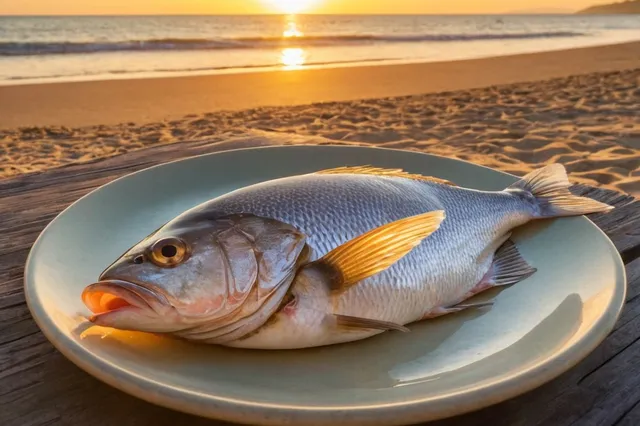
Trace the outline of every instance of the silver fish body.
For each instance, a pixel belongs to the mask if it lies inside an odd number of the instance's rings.
[[[96,315],[93,322],[118,328],[159,331],[199,342],[257,349],[294,349],[360,340],[388,330],[406,330],[405,324],[482,305],[463,303],[466,299],[490,287],[517,283],[535,272],[508,240],[511,230],[534,219],[576,215],[609,210],[611,206],[571,194],[564,167],[552,164],[529,174],[503,191],[480,191],[454,186],[436,179],[390,170],[367,168],[346,168],[278,179],[242,188],[188,210],[133,247],[103,273],[99,282],[84,289],[83,300]]]
[[[435,308],[454,305],[477,284],[490,267],[494,252],[512,229],[530,220],[535,214],[534,207],[527,200],[513,193],[479,191],[420,180],[372,175],[311,174],[271,181],[239,190],[216,199],[200,207],[190,214],[213,214],[222,216],[239,212],[272,218],[292,225],[308,236],[307,243],[312,248],[312,259],[317,259],[346,242],[378,226],[428,211],[445,210],[446,218],[438,230],[391,267],[349,289],[329,306],[323,290],[298,296],[296,317],[292,318],[291,311],[279,314],[280,320],[249,337],[228,344],[241,347],[298,347],[302,345],[331,344],[380,333],[374,330],[358,331],[332,331],[314,323],[324,322],[323,303],[335,313],[405,324],[417,321]],[[318,334],[310,330],[317,326]]]

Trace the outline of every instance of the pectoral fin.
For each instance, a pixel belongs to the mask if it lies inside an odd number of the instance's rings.
[[[395,330],[405,332],[409,332],[410,330],[402,325],[389,322],[376,320],[372,319],[348,316],[337,314],[333,314],[334,317],[338,326],[366,329],[383,330]]]
[[[334,249],[318,260],[307,265],[307,267],[317,268],[325,277],[330,289],[334,291],[340,291],[345,290],[366,278],[376,274],[388,268],[407,254],[425,238],[437,230],[445,217],[444,211],[440,210],[401,219],[376,228]]]

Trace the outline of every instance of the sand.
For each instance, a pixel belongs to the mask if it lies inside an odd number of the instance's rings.
[[[86,125],[96,119],[95,111],[103,108],[107,116],[119,104],[99,105],[97,98],[91,98],[92,106],[65,122],[67,99],[48,100],[42,106],[34,105],[29,118],[18,112],[24,105],[13,109],[3,102],[0,107],[0,124],[20,123],[0,131],[0,179],[74,162],[114,155],[156,144],[195,140],[226,134],[240,134],[248,129],[321,136],[334,141],[368,143],[378,146],[416,150],[462,159],[520,175],[542,165],[557,162],[564,164],[575,181],[640,195],[640,43],[578,50],[449,63],[449,73],[439,70],[441,82],[430,86],[420,83],[424,79],[414,68],[447,67],[447,63],[353,68],[280,73],[301,81],[315,72],[369,74],[369,78],[353,83],[350,100],[344,101],[342,96],[332,96],[345,81],[306,81],[307,85],[324,90],[331,102],[313,103],[315,95],[303,94],[295,101],[284,101],[285,107],[275,98],[253,99],[233,110],[219,110],[214,106],[205,112],[206,105],[193,106],[192,113],[185,115],[184,105],[164,101],[165,116],[156,116],[157,98],[145,99],[153,119],[143,123],[135,108],[126,110],[129,100],[121,102],[126,111],[107,117],[97,125]],[[26,103],[33,102],[34,91],[43,96],[64,88],[71,93],[95,94],[105,83],[128,86],[132,81],[54,84],[0,88],[0,98],[4,99],[10,89],[13,97],[25,94]],[[251,88],[250,82],[262,74],[139,80],[140,85],[169,81],[171,85],[193,85],[199,78],[209,82],[227,77],[237,80],[249,79],[246,88],[234,87],[236,98],[242,98]],[[507,61],[511,66],[501,74],[495,69],[495,76],[479,71],[476,79],[471,78],[474,70],[455,75],[454,70],[465,69],[460,63],[478,62],[490,68],[494,62]],[[404,86],[379,88],[381,81],[376,76],[392,73],[394,69],[417,88],[407,95]],[[49,104],[59,103],[61,113],[52,116]],[[509,84],[519,70],[525,82]],[[588,58],[603,58],[609,55],[607,63]],[[578,58],[583,58],[582,67],[575,68]],[[276,105],[254,107],[253,102]],[[550,78],[554,73],[569,76]],[[379,97],[381,93],[397,95]],[[270,74],[266,79],[280,78]],[[211,105],[226,105],[223,101]]]

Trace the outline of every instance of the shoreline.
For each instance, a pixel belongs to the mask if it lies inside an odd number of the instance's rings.
[[[551,79],[583,74],[640,68],[640,41],[627,43],[457,61],[386,65],[377,64],[360,66],[189,76],[12,85],[0,86],[0,98],[10,101],[0,103],[0,129],[40,126],[84,127],[94,125],[113,125],[123,123],[147,123],[178,119],[190,114],[201,114],[227,110],[234,111],[267,106],[293,106],[324,102],[339,102],[444,92]]]
[[[285,65],[281,63],[269,65],[224,66],[208,68],[178,70],[172,71],[147,71],[85,75],[74,75],[54,77],[38,77],[16,78],[5,80],[0,80],[0,87],[7,86],[13,86],[106,81],[117,80],[131,80],[191,77],[235,74],[261,73],[285,71],[296,71],[341,68],[404,65],[412,65],[455,62],[459,61],[487,59],[509,56],[545,53],[588,48],[640,42],[640,38],[636,37],[635,39],[601,39],[584,45],[579,43],[573,46],[565,46],[561,44],[552,48],[548,46],[544,47],[538,46],[532,50],[530,46],[514,52],[505,51],[501,54],[477,53],[460,57],[424,59],[376,58],[352,60],[347,59],[330,62],[308,62],[303,65]],[[90,55],[97,52],[91,52]]]

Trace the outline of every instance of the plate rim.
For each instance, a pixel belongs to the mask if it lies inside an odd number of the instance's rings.
[[[418,395],[403,401],[381,404],[366,404],[346,406],[300,406],[276,403],[256,402],[217,394],[203,393],[155,381],[122,368],[97,356],[59,330],[44,310],[31,279],[30,271],[39,247],[47,234],[61,216],[79,203],[118,182],[155,169],[199,158],[261,150],[369,150],[390,151],[403,155],[427,156],[435,159],[457,162],[485,169],[518,180],[520,176],[461,159],[406,149],[356,145],[312,144],[272,145],[240,148],[199,154],[163,162],[128,173],[95,188],[70,204],[53,218],[40,233],[29,250],[23,273],[23,288],[26,302],[32,318],[49,342],[70,361],[90,375],[106,384],[141,400],[181,412],[212,419],[244,423],[248,422],[264,425],[275,425],[292,422],[296,424],[322,424],[329,421],[338,424],[350,424],[349,415],[355,423],[360,416],[366,416],[371,424],[397,425],[436,420],[460,415],[491,406],[526,393],[554,379],[579,363],[601,344],[613,329],[619,318],[625,302],[627,290],[627,280],[625,266],[620,254],[607,234],[588,218],[580,215],[605,239],[615,265],[614,290],[608,307],[581,339],[546,359],[535,363],[517,373],[498,381],[468,387],[458,391],[427,397]],[[145,392],[145,387],[156,385],[155,393]],[[433,404],[440,408],[430,409]]]

